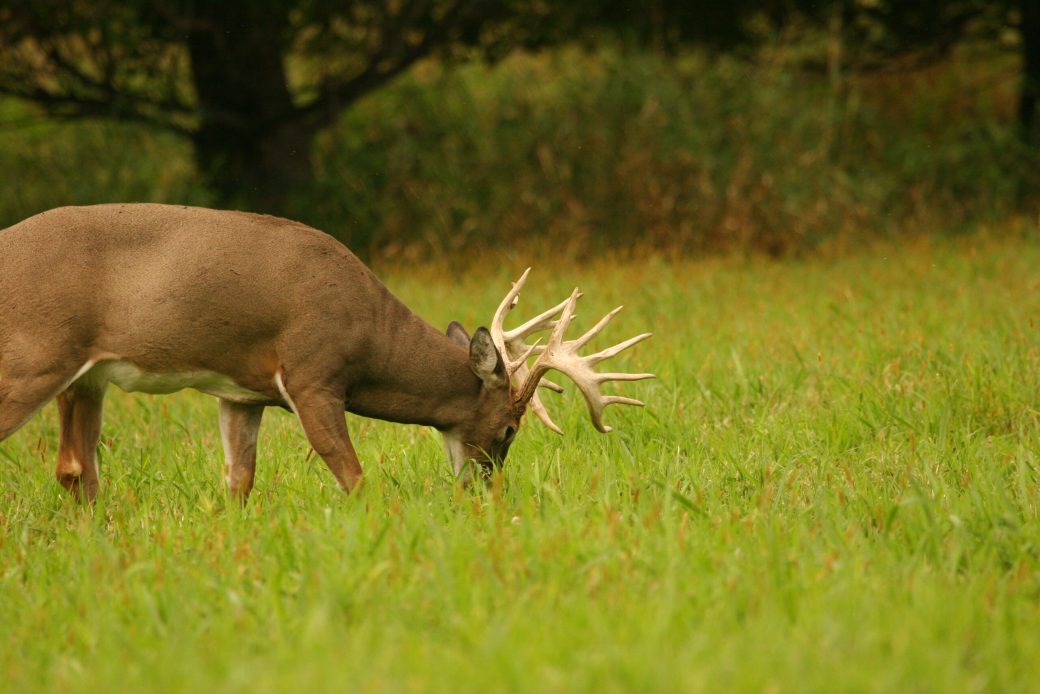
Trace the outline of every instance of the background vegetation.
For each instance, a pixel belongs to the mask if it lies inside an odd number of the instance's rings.
[[[586,249],[651,245],[686,251],[753,250],[777,254],[811,249],[829,241],[845,244],[879,236],[900,237],[916,233],[952,233],[1028,211],[1036,178],[1036,157],[1020,140],[1015,113],[1019,84],[1015,56],[966,45],[944,62],[905,71],[845,75],[835,82],[791,68],[803,52],[796,43],[761,51],[753,60],[695,52],[667,57],[607,47],[515,55],[497,64],[448,69],[432,61],[361,102],[315,142],[315,183],[286,201],[288,215],[308,220],[363,253],[450,253],[495,242],[567,244]],[[18,173],[0,191],[0,224],[9,224],[38,211],[63,204],[124,200],[153,200],[192,204],[218,204],[197,173],[187,141],[136,125],[106,122],[38,123],[33,108],[7,101],[0,118],[19,127],[0,130],[0,167]]]

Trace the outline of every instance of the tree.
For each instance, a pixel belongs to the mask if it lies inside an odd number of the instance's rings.
[[[219,0],[73,0],[57,3],[34,0],[10,0],[0,8],[0,93],[35,101],[53,118],[103,117],[139,122],[178,133],[192,140],[199,169],[222,202],[244,198],[259,208],[277,209],[285,192],[310,180],[312,173],[310,151],[313,137],[355,101],[386,83],[423,57],[478,43],[481,29],[507,8],[489,0]]]

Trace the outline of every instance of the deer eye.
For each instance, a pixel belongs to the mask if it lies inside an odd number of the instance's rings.
[[[504,431],[502,438],[502,442],[511,442],[515,435],[516,429],[512,426],[507,426]]]

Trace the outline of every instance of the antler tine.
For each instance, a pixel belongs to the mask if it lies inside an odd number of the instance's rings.
[[[551,352],[555,346],[559,346],[563,344],[562,338],[574,317],[574,309],[577,301],[582,295],[578,288],[575,288],[568,299],[563,302],[563,308],[559,319],[557,320],[543,353]]]
[[[548,379],[543,377],[539,383],[539,387],[547,389],[557,393],[563,393],[564,391],[563,387]]]
[[[544,382],[542,378],[547,371],[554,369],[564,374],[573,380],[586,400],[591,418],[596,429],[604,433],[611,431],[611,427],[604,424],[602,418],[605,407],[612,404],[643,406],[644,402],[628,397],[602,394],[600,385],[608,381],[633,381],[656,377],[649,373],[595,372],[593,366],[650,337],[652,333],[645,333],[634,337],[591,355],[583,356],[577,352],[600,332],[622,308],[616,308],[603,317],[595,326],[575,340],[566,341],[562,338],[574,317],[574,308],[580,293],[576,288],[563,306],[562,313],[556,323],[546,345],[536,352],[540,355],[528,372],[520,391],[518,402],[531,402],[533,410],[538,386]],[[535,412],[542,420],[547,421],[540,412],[541,402]]]
[[[598,363],[614,356],[636,344],[652,336],[652,333],[644,333],[623,341],[623,342],[601,351],[588,357],[592,363]]]
[[[537,343],[529,346],[523,343],[523,338],[539,330],[546,329],[549,325],[543,325],[553,312],[544,312],[519,328],[508,332],[504,328],[505,315],[517,305],[520,291],[523,287],[531,270],[530,266],[523,273],[500,303],[493,317],[490,332],[494,343],[505,363],[508,375],[513,376],[525,365],[528,358],[536,352]]]
[[[492,321],[490,330],[494,343],[501,353],[505,356],[505,337],[503,326],[506,314],[516,305],[520,291],[524,285],[531,270],[529,266],[515,283],[500,303],[495,312]]]
[[[635,381],[656,378],[656,375],[651,373],[597,373],[597,381],[601,382],[610,381]],[[545,379],[542,381],[544,386]]]
[[[555,433],[562,435],[564,430],[557,426],[549,416],[544,405],[536,393],[529,402],[529,407],[542,422],[546,426]]]
[[[531,345],[521,354],[514,360],[518,364],[526,364],[527,359],[532,355],[539,346],[540,337],[535,343]]]
[[[606,396],[602,399],[605,405],[614,404],[624,404],[642,407],[646,404],[645,403],[637,399],[621,396]]]
[[[555,327],[556,323],[553,317],[559,313],[567,303],[566,299],[555,306],[547,310],[514,329],[504,332],[505,341],[523,339],[530,336],[531,334]]]
[[[596,325],[575,341],[575,348],[578,349],[582,347],[605,327],[615,315],[623,309],[623,306],[618,306],[603,317]]]

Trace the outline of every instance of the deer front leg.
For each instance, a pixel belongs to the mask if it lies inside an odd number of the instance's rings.
[[[219,422],[226,466],[226,480],[230,494],[245,504],[254,482],[256,457],[256,443],[264,409],[263,405],[246,405],[222,399],[219,402]]]
[[[104,387],[90,388],[71,388],[57,396],[60,421],[60,442],[55,477],[75,498],[93,502],[99,487],[97,451],[101,430],[103,410]]]
[[[326,390],[301,389],[295,393],[291,387],[287,390],[279,379],[279,387],[298,417],[309,443],[326,464],[343,490],[348,493],[362,481],[362,468],[350,439],[345,420],[345,402],[343,398],[332,395]]]

